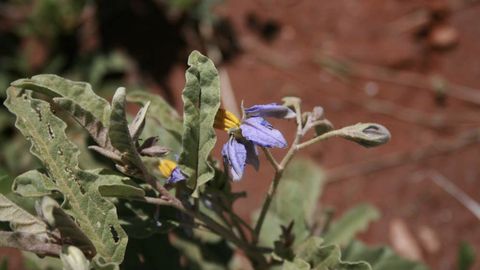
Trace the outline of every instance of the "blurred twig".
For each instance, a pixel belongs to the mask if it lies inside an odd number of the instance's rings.
[[[394,167],[408,163],[417,162],[436,156],[450,153],[475,144],[480,143],[480,129],[476,128],[475,129],[464,132],[453,139],[447,139],[436,141],[426,146],[417,148],[413,150],[405,152],[387,154],[380,157],[334,168],[327,171],[327,181],[332,182],[340,180],[368,174]]]
[[[480,221],[480,204],[474,200],[469,196],[462,190],[455,185],[447,178],[443,175],[436,171],[430,171],[423,176],[433,179],[434,184],[435,183],[457,200],[466,208],[476,216]]]
[[[438,76],[429,76],[407,71],[400,71],[389,68],[360,63],[331,56],[321,52],[317,57],[316,61],[321,67],[330,73],[336,75],[341,78],[354,78],[374,80],[403,86],[409,88],[427,90],[433,91],[437,95],[443,95],[452,97],[472,104],[480,105],[480,90],[454,83]]]

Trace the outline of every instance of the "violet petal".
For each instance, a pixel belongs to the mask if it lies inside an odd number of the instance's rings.
[[[242,133],[242,136],[248,140],[252,141],[255,144],[264,147],[273,148],[271,147],[283,148],[287,146],[287,143],[281,132],[273,128],[266,120],[261,117],[254,117],[244,120],[244,121],[240,128]]]
[[[224,161],[228,164],[230,168],[230,172],[233,180],[236,181],[240,180],[243,175],[244,168],[246,163],[247,153],[247,149],[246,151],[245,145],[239,142],[232,136],[224,145],[222,150],[222,154]]]
[[[245,110],[245,111],[247,118],[254,117],[271,117],[287,119],[294,118],[295,116],[295,112],[287,107],[282,105],[279,105],[275,103],[270,103],[272,104],[259,105],[255,105],[246,109]]]

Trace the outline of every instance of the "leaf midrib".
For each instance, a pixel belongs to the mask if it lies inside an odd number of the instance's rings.
[[[48,155],[42,155],[42,157],[47,158],[49,161],[50,168],[55,168],[55,174],[61,177],[55,177],[58,179],[62,179],[61,168],[57,166],[57,164],[54,159],[51,158],[51,153],[48,149],[47,143],[43,139],[43,138],[40,134],[36,132],[35,125],[31,125],[30,121],[29,121],[24,118],[24,122],[32,135],[36,134],[37,141],[43,149],[43,152],[48,153]],[[89,228],[87,228],[93,232],[95,236],[98,236],[95,229],[94,224],[90,223],[90,220],[85,213],[81,210],[82,208],[78,200],[77,199],[73,190],[69,188],[66,182],[62,181],[63,188],[62,192],[67,191],[68,195],[70,196],[69,200],[71,204],[76,206],[76,212],[80,212],[86,216],[80,215],[83,224],[87,224]],[[106,250],[108,250],[101,239],[90,239],[97,244],[96,246],[97,252],[104,256]],[[80,196],[84,196],[79,190],[78,192]],[[109,254],[107,258],[111,259],[113,257]],[[100,247],[101,252],[98,252],[98,247]]]

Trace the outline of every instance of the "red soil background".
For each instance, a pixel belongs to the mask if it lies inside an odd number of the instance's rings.
[[[369,202],[379,209],[383,216],[359,237],[370,244],[398,244],[400,238],[413,238],[412,242],[406,247],[419,249],[413,256],[417,256],[433,269],[455,269],[459,243],[467,240],[476,250],[480,250],[480,234],[479,219],[455,199],[427,177],[419,177],[420,173],[434,172],[444,176],[475,200],[480,201],[478,182],[480,184],[479,145],[474,143],[427,158],[421,158],[425,147],[455,143],[462,132],[469,132],[478,128],[479,103],[473,98],[480,93],[480,6],[477,1],[439,0],[250,0],[238,1],[230,0],[219,6],[216,12],[229,18],[236,32],[242,52],[225,65],[237,100],[243,100],[246,106],[262,103],[279,102],[286,94],[301,97],[305,111],[317,106],[324,107],[327,118],[339,127],[360,122],[375,122],[387,126],[393,135],[391,141],[383,147],[367,149],[347,141],[335,139],[316,145],[301,153],[305,157],[313,159],[337,180],[326,185],[320,206],[335,206],[337,217],[359,202]],[[264,161],[258,174],[249,167],[243,181],[236,184],[236,190],[246,189],[249,196],[238,203],[237,209],[246,219],[261,203],[273,172]],[[184,63],[177,63],[168,80],[176,106],[180,109],[180,93],[184,83]],[[354,66],[346,77],[327,69],[322,59],[343,59]],[[397,153],[415,153],[389,166],[383,166],[380,162]],[[471,87],[466,91],[472,95],[467,98],[452,97],[458,92],[458,85]],[[280,123],[280,128],[285,131],[287,139],[292,137],[293,123]],[[437,78],[435,82],[448,82],[448,86],[432,92],[432,78]],[[355,173],[360,168],[376,168],[368,173]],[[398,223],[406,225],[407,232],[398,233]],[[254,28],[248,21],[249,16],[257,22]],[[431,238],[423,242],[426,230]],[[260,31],[267,27],[267,38]],[[473,269],[479,269],[480,263],[476,263]],[[283,151],[274,151],[280,157]]]
[[[253,1],[229,1],[217,11],[231,18],[240,38],[243,53],[227,66],[236,98],[244,101],[246,105],[279,101],[286,95],[300,96],[306,111],[317,105],[324,107],[327,117],[338,127],[360,122],[378,122],[389,128],[393,138],[387,145],[372,149],[366,149],[347,141],[335,139],[311,147],[301,155],[314,159],[328,170],[346,168],[371,159],[373,164],[393,153],[409,153],[440,141],[452,142],[462,133],[478,128],[479,105],[447,96],[440,102],[434,91],[423,88],[407,87],[403,84],[415,84],[408,72],[419,75],[428,86],[432,76],[438,76],[449,82],[480,89],[480,26],[480,5],[458,1],[338,0],[334,1],[282,0],[257,0]],[[382,217],[359,237],[370,244],[395,244],[399,237],[412,236],[419,251],[417,255],[433,269],[456,269],[458,246],[463,241],[468,241],[476,250],[480,250],[480,221],[460,203],[428,178],[422,179],[417,174],[433,171],[443,175],[474,199],[480,200],[478,184],[480,175],[479,159],[480,149],[477,143],[430,158],[418,160],[412,157],[394,166],[371,173],[344,177],[327,185],[320,203],[323,206],[334,206],[338,215],[359,202],[370,202],[381,211]],[[247,190],[250,197],[238,203],[238,209],[246,218],[262,203],[264,193],[267,189],[272,172],[264,160],[259,176],[251,168],[237,188]],[[318,64],[321,55],[329,55],[359,64],[357,74],[373,73],[373,76],[356,76],[348,81],[343,81]],[[281,27],[277,37],[271,42],[267,42],[248,26],[246,18],[249,14],[255,14],[261,22],[276,21]],[[424,116],[425,121],[418,121],[399,116],[399,111],[380,113],[370,105],[373,99],[408,111],[412,118]],[[373,79],[382,75],[377,69],[386,69],[401,72],[395,82],[387,83]],[[421,242],[422,230],[433,234],[435,248],[427,248],[433,241]],[[395,234],[394,228],[399,221],[407,226],[409,234]],[[176,75],[177,89],[181,88],[183,81],[183,70]],[[445,117],[442,124],[434,125],[435,119]],[[289,130],[293,130],[293,123],[284,125]],[[480,90],[472,89],[475,94],[480,95]],[[476,263],[473,269],[477,269],[480,265]],[[372,73],[372,66],[377,67]]]

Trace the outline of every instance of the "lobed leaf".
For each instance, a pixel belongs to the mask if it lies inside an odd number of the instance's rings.
[[[147,102],[138,112],[135,117],[132,121],[128,126],[130,135],[132,137],[132,141],[137,141],[143,130],[145,126],[146,116],[149,107],[151,102]]]
[[[108,135],[108,129],[103,125],[101,121],[88,111],[84,109],[74,101],[68,98],[58,97],[53,99],[54,103],[67,112],[84,128],[86,129],[89,134],[98,145],[105,148],[111,148],[110,141]]]
[[[274,241],[278,239],[278,237],[281,232],[280,225],[286,226],[292,221],[294,221],[292,233],[295,235],[295,244],[301,242],[310,235],[308,227],[313,223],[313,215],[317,206],[318,200],[323,188],[324,182],[324,175],[321,169],[311,161],[299,159],[294,161],[287,167],[282,180],[278,186],[277,193],[272,202],[270,210],[264,222],[264,227],[261,232],[260,238],[260,242],[264,245],[272,246]]]
[[[55,183],[46,175],[38,170],[30,170],[16,177],[12,186],[13,191],[18,194],[24,197],[41,197],[51,195],[54,190],[57,190]]]
[[[292,262],[285,260],[282,266],[282,270],[310,270],[311,268],[309,263],[299,258],[295,258]]]
[[[99,176],[78,169],[78,158],[79,152],[77,148],[67,137],[65,133],[66,124],[52,113],[47,102],[32,98],[26,91],[12,87],[6,90],[8,96],[5,102],[6,107],[17,116],[16,126],[31,143],[31,152],[40,159],[46,168],[50,178],[55,180],[55,184],[64,197],[63,205],[75,219],[83,233],[91,240],[97,250],[97,255],[94,259],[98,265],[118,264],[122,261],[127,241],[127,236],[121,227],[119,223],[114,205],[110,202],[103,199],[97,191],[93,190],[86,191],[82,185],[82,181],[95,181]]]
[[[131,137],[126,116],[125,106],[126,104],[126,91],[124,87],[119,87],[115,93],[112,100],[112,109],[110,117],[110,123],[109,136],[112,146],[120,152],[123,159],[138,168],[143,167],[143,164]]]
[[[335,245],[325,245],[322,239],[315,237],[310,237],[303,243],[298,247],[297,252],[297,257],[309,263],[312,269],[319,270],[327,270],[331,269],[344,270],[373,270],[368,263],[360,261],[356,262],[346,261],[342,260],[341,252],[339,247]]]
[[[43,221],[32,215],[11,201],[6,197],[2,194],[0,194],[0,221],[9,222],[12,230],[15,232],[26,233],[37,236],[47,238],[47,225]]]
[[[72,81],[53,74],[44,74],[40,75],[36,75],[29,79],[20,79],[11,83],[12,86],[36,91],[46,95],[52,98],[57,97],[64,97],[72,100],[85,110],[89,112],[98,119],[105,125],[108,126],[109,115],[110,111],[110,104],[104,99],[95,94],[90,84],[83,82]]]
[[[141,198],[145,197],[145,191],[141,188],[134,182],[130,178],[119,175],[104,169],[95,169],[88,172],[98,176],[94,182],[88,184],[88,189],[95,189],[99,191],[102,196],[107,197],[111,197],[130,198],[134,197]]]
[[[344,245],[349,243],[355,236],[359,232],[363,231],[368,227],[369,223],[379,218],[380,214],[376,208],[372,206],[367,204],[363,204],[355,207],[351,209],[338,220],[332,224],[328,231],[323,237],[326,244],[333,244]]]
[[[183,150],[180,155],[179,163],[186,168],[185,172],[190,175],[186,186],[196,193],[199,187],[209,181],[214,177],[214,168],[208,163],[208,159],[216,141],[216,136],[213,127],[215,117],[220,105],[220,94],[219,75],[212,61],[195,50],[190,55],[188,61],[189,67],[186,72],[186,84],[182,94],[182,98],[184,103],[184,131],[182,139]]]
[[[403,258],[395,254],[391,249],[384,247],[376,247],[372,248],[366,246],[360,242],[354,241],[343,251],[344,259],[347,260],[362,260],[367,262],[371,265],[373,269],[378,270],[403,270],[407,269],[412,270],[429,270],[426,266],[418,262],[413,262]]]
[[[144,91],[137,91],[128,94],[127,101],[139,103],[145,105],[150,102],[149,113],[148,117],[150,117],[156,121],[165,129],[180,141],[182,136],[183,130],[182,121],[176,110],[169,105],[161,96],[148,93]]]
[[[96,254],[96,250],[93,244],[90,240],[81,230],[70,216],[66,213],[61,208],[56,201],[48,197],[43,197],[41,201],[37,207],[39,214],[49,225],[51,227],[58,231],[62,240],[62,244],[67,245],[65,244],[73,245],[79,248],[88,258],[92,258]]]
[[[90,268],[90,263],[86,258],[82,252],[77,247],[73,246],[64,246],[66,247],[62,248],[62,253],[60,253],[60,258],[63,264],[63,269],[66,270],[89,270]]]

